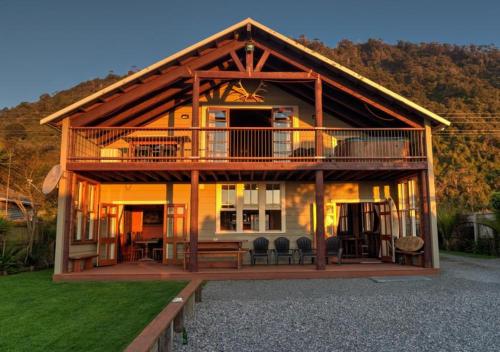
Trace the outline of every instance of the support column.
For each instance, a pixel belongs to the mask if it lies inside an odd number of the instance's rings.
[[[322,82],[319,74],[315,81],[315,113],[316,141],[315,145],[316,151],[316,155],[318,158],[324,156],[323,149],[324,149],[323,138],[323,115],[322,92]]]
[[[73,178],[73,173],[66,170],[66,165],[70,143],[69,139],[70,137],[69,132],[70,122],[68,118],[62,121],[62,127],[60,164],[62,175],[58,185],[58,205],[56,231],[56,243],[54,263],[54,274],[59,274],[68,272],[68,265],[70,238],[71,225]]]
[[[426,145],[427,167],[426,173],[427,177],[427,191],[429,206],[429,223],[431,243],[432,259],[432,268],[440,268],[438,234],[437,223],[437,213],[436,196],[434,176],[432,141],[432,131],[430,122],[426,120],[425,123],[425,141]]]
[[[198,259],[197,255],[198,245],[198,230],[199,226],[198,221],[199,194],[199,171],[194,169],[191,173],[191,179],[190,202],[190,266],[189,268],[191,272],[198,272]]]
[[[199,128],[200,124],[199,111],[199,100],[200,84],[200,80],[197,74],[195,73],[193,81],[193,85],[192,108],[192,129],[193,127],[192,134],[192,155],[193,159],[198,159],[199,155]]]
[[[316,208],[316,251],[317,249],[316,268],[318,270],[325,270],[325,228],[324,221],[325,217],[324,210],[324,174],[323,170],[316,170],[315,176],[316,182],[315,190]]]
[[[197,255],[198,245],[198,218],[199,196],[199,170],[191,170],[190,204],[190,265],[189,269],[192,273],[198,271],[198,259]],[[192,114],[192,153],[193,161],[198,161],[199,155],[199,131],[198,129],[200,125],[199,112],[199,102],[200,80],[196,73],[193,80]]]
[[[420,197],[421,201],[420,203],[421,211],[421,230],[423,235],[424,245],[424,267],[428,268],[432,267],[432,242],[430,222],[430,212],[427,178],[428,180],[427,171],[423,170],[419,174]]]

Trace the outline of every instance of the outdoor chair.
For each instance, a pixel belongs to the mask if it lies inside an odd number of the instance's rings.
[[[337,264],[341,265],[343,250],[340,241],[338,237],[330,237],[326,239],[326,260],[327,264],[330,257],[336,256],[337,258]]]
[[[268,265],[269,263],[269,249],[268,251],[269,244],[269,240],[264,237],[259,237],[253,241],[253,249],[250,250],[251,264],[255,266],[257,258],[265,258]]]
[[[311,259],[311,263],[314,263],[314,261],[316,257],[316,250],[312,249],[312,242],[309,238],[305,237],[301,237],[296,241],[299,254],[299,264],[304,264],[304,259],[308,257],[312,258]]]
[[[277,264],[279,264],[279,258],[282,257],[288,258],[288,261],[290,265],[293,261],[293,257],[294,251],[290,249],[290,243],[288,239],[284,237],[278,237],[274,242],[275,250],[274,248],[275,262]]]

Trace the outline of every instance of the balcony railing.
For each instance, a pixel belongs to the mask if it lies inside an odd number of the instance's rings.
[[[244,128],[131,128],[114,127],[103,128],[85,127],[81,128],[70,128],[68,161],[88,163],[124,162],[128,163],[139,162],[338,162],[415,162],[424,161],[426,157],[423,129],[393,128],[271,128],[264,127]],[[198,138],[198,152],[193,154],[193,141]],[[319,153],[315,152],[317,147],[321,148]]]

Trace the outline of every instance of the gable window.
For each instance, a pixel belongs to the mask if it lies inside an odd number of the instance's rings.
[[[96,240],[97,226],[97,195],[98,189],[97,184],[95,184],[85,180],[77,180],[74,198],[73,223],[74,223],[73,230],[73,237],[72,235],[73,242],[93,242]]]
[[[411,178],[398,183],[398,196],[399,214],[401,229],[401,236],[420,236],[420,219],[419,212],[420,202],[418,196],[418,192],[417,183],[415,178]]]
[[[218,221],[217,232],[241,232],[258,233],[267,231],[284,232],[284,210],[282,209],[284,189],[284,185],[277,183],[245,183],[243,184],[219,184],[217,187],[217,209]]]

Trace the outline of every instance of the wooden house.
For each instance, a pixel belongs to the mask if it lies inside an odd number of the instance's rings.
[[[61,163],[64,173],[59,185],[59,201],[55,274],[81,269],[77,258],[90,258],[86,266],[104,266],[153,258],[167,267],[179,266],[188,255],[188,270],[196,272],[206,259],[200,253],[236,243],[240,251],[251,249],[256,238],[266,237],[272,250],[275,238],[286,237],[293,251],[299,237],[308,237],[319,254],[324,252],[326,238],[346,235],[344,254],[354,260],[394,261],[394,237],[418,236],[424,240],[422,264],[426,267],[439,267],[431,130],[449,125],[447,120],[399,95],[251,19],[247,19],[144,69],[41,120],[42,124],[57,126],[62,130]],[[322,270],[329,265],[324,255],[318,255],[314,268]],[[250,261],[245,253],[241,259],[245,265]],[[365,233],[372,233],[372,239],[367,243]],[[224,265],[217,260],[212,260],[212,266]]]

